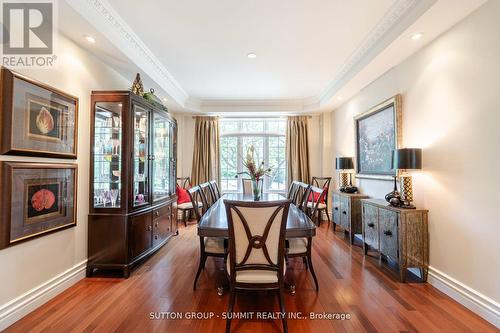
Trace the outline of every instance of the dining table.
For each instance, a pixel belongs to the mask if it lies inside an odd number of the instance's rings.
[[[217,200],[202,216],[198,224],[198,235],[201,237],[217,237],[228,238],[229,234],[227,218],[224,200],[247,201],[255,201],[253,194],[233,193],[226,193]],[[307,214],[292,203],[289,208],[285,235],[287,239],[294,238],[307,238],[316,236],[316,226],[307,215]],[[281,200],[285,200],[286,196],[276,193],[263,193],[260,198],[259,202],[265,201],[267,202]],[[292,280],[285,283],[291,294],[295,294],[295,284]],[[221,297],[224,291],[225,280],[219,282],[217,292]]]
[[[255,201],[253,194],[233,193],[226,193],[213,204],[202,216],[198,225],[198,235],[202,237],[219,237],[228,238],[229,234],[227,218],[224,200],[247,201]],[[292,203],[289,208],[286,229],[286,238],[301,238],[314,237],[316,234],[316,226],[307,215],[307,214]],[[285,196],[278,193],[263,193],[260,198],[259,202],[265,202],[281,200],[286,200]]]

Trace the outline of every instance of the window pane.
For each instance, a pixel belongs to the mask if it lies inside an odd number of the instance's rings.
[[[227,192],[231,192],[241,191],[240,178],[245,176],[235,177],[238,171],[246,171],[243,165],[249,146],[255,147],[255,153],[254,157],[257,164],[264,162],[266,166],[272,167],[272,172],[270,177],[266,177],[264,184],[264,191],[269,191],[284,192],[286,188],[285,134],[286,124],[286,120],[277,118],[263,119],[226,119],[220,120],[221,136],[221,161],[220,165],[221,169],[221,183],[222,191]]]

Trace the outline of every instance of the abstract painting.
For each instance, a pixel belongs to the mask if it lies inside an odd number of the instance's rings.
[[[401,125],[400,94],[371,109],[367,112],[355,118],[356,140],[356,148],[357,154],[356,165],[358,178],[370,178],[388,179],[397,173],[392,167],[392,156],[393,150],[399,147],[401,143]]]

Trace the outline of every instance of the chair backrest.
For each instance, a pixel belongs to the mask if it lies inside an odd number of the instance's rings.
[[[253,194],[253,183],[251,179],[246,179],[242,178],[242,183],[243,193],[246,194]],[[260,179],[258,183],[259,188],[260,190],[261,195],[263,191],[263,179]]]
[[[295,195],[293,199],[294,204],[300,209],[304,211],[307,209],[307,204],[308,192],[310,185],[302,182],[297,182],[296,187],[297,185],[297,189]]]
[[[299,188],[298,185],[299,182],[295,181],[293,181],[290,186],[289,189],[287,196],[287,199],[293,200],[291,201],[294,202],[296,198],[297,192]]]
[[[309,207],[309,216],[311,217],[315,216],[315,214],[317,210],[319,205],[324,199],[327,192],[327,188],[321,188],[313,186],[309,186],[309,188],[307,192],[306,200],[310,202],[311,203],[311,207]]]
[[[211,186],[209,182],[206,182],[199,185],[200,189],[201,187],[202,192],[204,195],[208,205],[208,208],[210,208],[215,202],[216,201],[214,193],[213,194]]]
[[[212,192],[215,198],[215,200],[217,200],[221,197],[221,193],[218,185],[216,181],[214,180],[213,180],[209,182],[212,190]]]
[[[313,186],[320,188],[329,188],[332,177],[312,177],[311,184]]]
[[[190,177],[178,177],[176,181],[177,185],[182,188],[185,189],[189,187],[191,187],[191,182]]]
[[[290,200],[283,200],[271,202],[247,202],[226,200],[225,204],[228,223],[229,235],[230,279],[233,284],[235,282],[236,272],[244,270],[262,270],[275,271],[278,277],[278,281],[281,282],[283,278],[283,270],[285,251],[285,234]]]
[[[194,211],[198,222],[199,222],[202,216],[208,209],[209,208],[207,200],[203,191],[200,186],[197,185],[187,190],[193,207],[193,211]],[[201,202],[201,215],[199,205]]]

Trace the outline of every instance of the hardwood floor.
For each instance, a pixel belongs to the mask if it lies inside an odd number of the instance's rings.
[[[184,315],[193,312],[221,314],[227,309],[228,295],[218,297],[216,287],[222,276],[222,262],[212,258],[208,258],[206,268],[199,278],[197,290],[193,292],[192,285],[198,262],[199,244],[194,223],[185,228],[181,227],[179,236],[175,237],[155,255],[135,270],[127,280],[116,278],[88,278],[81,281],[10,327],[5,332],[224,332],[225,320],[217,318],[203,320],[189,319],[150,319],[151,312],[175,312]],[[313,261],[320,286],[319,294],[315,292],[312,278],[300,259],[290,259],[287,275],[296,285],[296,295],[286,294],[286,308],[288,312],[302,312],[302,316],[308,316],[310,312],[323,313],[345,313],[351,316],[350,320],[300,319],[288,319],[289,332],[489,332],[499,332],[496,328],[428,284],[414,283],[402,284],[396,281],[396,274],[386,275],[378,265],[378,260],[364,257],[359,247],[349,247],[341,233],[335,233],[323,223],[313,244]],[[235,312],[278,312],[277,295],[270,293],[237,294]],[[253,319],[233,320],[232,332],[281,332],[280,320],[257,319],[255,313]]]

